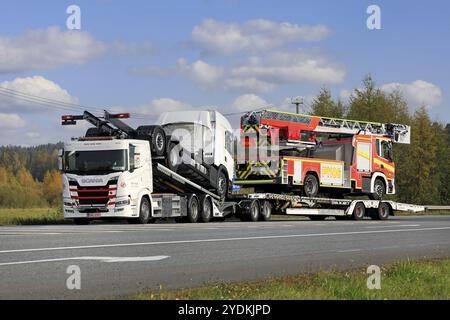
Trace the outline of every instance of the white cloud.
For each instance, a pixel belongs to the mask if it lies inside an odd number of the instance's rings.
[[[192,109],[192,106],[189,104],[175,99],[169,98],[162,98],[153,100],[149,103],[141,106],[136,109],[138,113],[148,115],[154,116],[158,116],[162,113],[168,111],[180,111]]]
[[[228,23],[217,21],[213,19],[207,19],[193,29],[192,34],[192,42],[207,51],[222,54],[230,54],[242,51],[255,51],[277,48],[289,43],[301,41],[314,41],[321,40],[328,36],[330,32],[326,26],[320,25],[309,26],[307,25],[302,26],[285,22],[279,23],[263,19],[251,20],[244,23]]]
[[[202,86],[209,86],[214,84],[222,77],[224,72],[223,68],[211,65],[201,60],[198,60],[190,64],[189,65],[188,61],[182,58],[177,61],[177,68],[180,73],[186,76],[196,83]]]
[[[52,99],[67,103],[78,103],[78,99],[70,95],[68,91],[62,88],[56,83],[41,76],[33,76],[35,77],[17,78],[11,81],[5,81],[0,84],[0,110],[38,111],[49,110],[49,108],[37,103],[33,102],[37,97],[47,99]],[[2,90],[3,88],[7,90]]]
[[[235,91],[254,92],[267,93],[273,90],[275,86],[273,83],[268,82],[259,80],[254,77],[245,78],[233,77],[235,78],[230,78],[225,81],[225,87],[230,90]]]
[[[255,92],[266,92],[272,90],[275,86],[285,84],[307,83],[334,84],[340,83],[344,80],[346,72],[343,67],[335,65],[320,55],[314,55],[304,50],[294,50],[296,51],[275,52],[262,57],[253,57],[249,58],[247,64],[232,68],[230,72],[230,80],[227,82],[234,84],[233,88],[245,90],[249,88],[248,83],[256,84],[253,88]]]
[[[402,92],[412,108],[415,108],[423,104],[429,107],[439,105],[442,101],[442,93],[440,88],[432,83],[421,80],[416,80],[410,83],[389,83],[381,86],[382,91],[391,92],[397,89]]]
[[[28,138],[32,139],[36,139],[41,137],[41,134],[38,132],[28,132],[24,134],[26,135],[25,136]]]
[[[18,114],[0,113],[0,128],[8,130],[9,129],[16,129],[24,127],[26,123],[25,122]]]
[[[260,97],[254,94],[245,94],[238,97],[237,97],[231,105],[232,109],[239,112],[242,111],[242,112],[255,109],[258,108],[263,108],[268,106],[268,105],[267,101],[266,101]]]
[[[57,27],[53,26],[43,30],[33,30],[17,37],[0,37],[0,73],[18,72],[22,71],[47,69],[62,65],[73,65],[82,64],[98,56],[104,52],[106,48],[104,44],[94,39],[89,33],[78,31],[62,31]]]

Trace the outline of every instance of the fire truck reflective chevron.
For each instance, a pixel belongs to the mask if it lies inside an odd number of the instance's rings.
[[[394,173],[395,172],[395,168],[386,162],[380,160],[376,158],[374,159],[374,163],[375,163],[381,166],[382,164],[383,166],[383,167],[389,171]]]
[[[367,159],[371,159],[370,158],[369,154],[368,154],[364,152],[359,149],[357,150],[357,154]]]

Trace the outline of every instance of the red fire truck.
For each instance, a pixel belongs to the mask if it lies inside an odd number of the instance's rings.
[[[241,117],[241,147],[236,158],[236,176],[233,184],[252,186],[261,191],[274,192],[289,190],[310,197],[316,197],[319,192],[325,193],[334,198],[339,198],[346,193],[368,194],[371,199],[380,200],[387,194],[395,194],[395,168],[392,149],[393,143],[410,143],[410,126],[398,124],[389,124],[314,116],[290,113],[273,110],[251,111]]]

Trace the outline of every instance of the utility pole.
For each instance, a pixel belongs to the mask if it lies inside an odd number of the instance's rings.
[[[291,104],[295,104],[296,106],[296,113],[299,114],[300,112],[299,113],[300,109],[299,106],[304,104],[304,99],[301,97],[299,96],[291,99]]]

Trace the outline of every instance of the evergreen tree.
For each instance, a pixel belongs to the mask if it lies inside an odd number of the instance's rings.
[[[325,117],[342,118],[344,115],[344,106],[341,101],[335,102],[332,98],[330,90],[326,88],[322,88],[319,94],[313,101],[311,107],[311,114]]]

